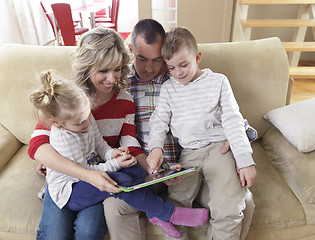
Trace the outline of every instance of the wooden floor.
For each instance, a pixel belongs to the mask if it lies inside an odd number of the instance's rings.
[[[293,83],[293,87],[292,92],[291,99],[290,103],[293,103],[307,99],[315,97],[315,80],[313,79],[295,79]]]
[[[292,92],[291,99],[290,103],[294,103],[297,102],[311,98],[314,98],[315,96],[315,79],[294,79]],[[299,66],[315,66],[315,62],[311,61],[300,61],[299,64]]]

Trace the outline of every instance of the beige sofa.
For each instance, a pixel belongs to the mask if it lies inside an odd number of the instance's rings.
[[[273,109],[283,106],[287,103],[291,91],[289,81],[287,56],[278,38],[265,39],[247,42],[210,44],[201,44],[202,58],[201,67],[208,67],[215,71],[224,73],[228,76],[244,117],[258,130],[260,138],[252,144],[257,168],[258,177],[252,189],[256,208],[247,240],[293,239],[306,240],[315,239],[315,210],[314,206],[315,192],[313,185],[315,178],[310,170],[315,169],[315,158],[314,151],[306,154],[298,152],[282,135],[279,131],[267,121],[263,119],[263,115]],[[49,69],[57,69],[61,74],[70,77],[71,68],[69,54],[75,49],[71,47],[48,47],[17,45],[3,45],[0,50],[0,205],[0,239],[35,239],[36,232],[41,215],[42,201],[37,197],[37,193],[45,180],[35,172],[36,163],[27,156],[28,143],[36,122],[32,108],[28,98],[29,94],[38,84],[38,74],[42,71]],[[157,239],[163,239],[161,231],[146,221],[146,235],[148,240]],[[191,239],[206,239],[207,224],[203,226],[190,229]],[[302,161],[306,164],[299,165],[298,161]]]

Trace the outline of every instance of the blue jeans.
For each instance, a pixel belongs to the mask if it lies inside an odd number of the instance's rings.
[[[48,189],[46,189],[43,204],[43,211],[42,216],[37,233],[36,240],[68,240],[72,239],[79,240],[103,240],[106,230],[106,224],[104,214],[104,209],[102,204],[93,205],[80,211],[72,211],[66,208],[61,209],[54,203],[49,194]]]
[[[147,214],[148,218],[156,217],[165,222],[170,218],[174,211],[174,205],[169,201],[164,200],[156,195],[152,187],[148,187],[128,192],[122,192],[112,195],[106,191],[101,191],[85,181],[80,181],[72,185],[72,194],[66,206],[69,209],[77,211],[98,203],[109,197],[113,197],[118,198],[124,201],[129,205]],[[125,186],[130,186],[139,183],[139,177],[144,180],[146,175],[139,163],[129,168],[125,168],[115,172],[106,172],[110,177],[120,185]]]

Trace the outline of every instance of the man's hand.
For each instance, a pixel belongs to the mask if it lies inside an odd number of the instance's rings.
[[[240,169],[240,179],[242,187],[250,188],[253,184],[256,178],[256,170],[254,165],[253,165],[243,168]]]
[[[177,177],[163,181],[165,184],[169,186],[174,185],[180,184],[184,176],[179,176]],[[179,164],[174,165],[170,166],[170,169],[176,169],[178,172],[181,168],[181,165]]]
[[[230,149],[230,146],[229,141],[226,141],[224,146],[222,150],[221,151],[222,155],[223,154],[227,153]]]
[[[150,153],[147,158],[147,162],[151,169],[151,172],[155,172],[154,171],[159,169],[163,161],[163,152],[161,148],[154,148]]]

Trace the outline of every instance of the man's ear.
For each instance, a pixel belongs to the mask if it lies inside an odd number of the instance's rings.
[[[200,51],[198,53],[197,51],[196,58],[196,63],[199,64],[201,60],[201,57],[202,55]]]

